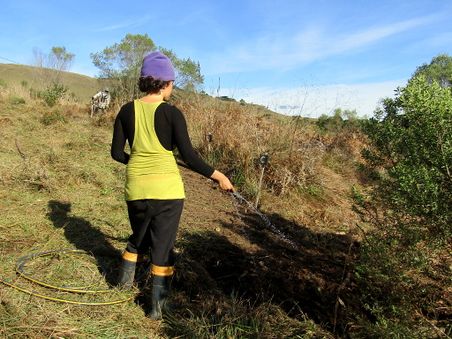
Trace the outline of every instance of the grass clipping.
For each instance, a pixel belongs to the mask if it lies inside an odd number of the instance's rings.
[[[15,278],[5,279],[4,283],[11,287],[34,296],[53,301],[81,305],[99,306],[102,305],[112,305],[128,301],[133,299],[135,294],[134,291],[125,291],[118,289],[111,288],[107,283],[105,277],[99,264],[100,257],[95,258],[86,252],[78,250],[59,250],[40,253],[35,253],[19,259],[16,266],[16,273],[19,273]]]

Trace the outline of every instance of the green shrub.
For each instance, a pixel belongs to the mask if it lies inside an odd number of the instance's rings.
[[[395,99],[385,99],[384,108],[376,112],[376,116],[368,121],[364,129],[372,145],[363,154],[370,168],[380,167],[384,172],[376,192],[385,203],[393,209],[419,219],[432,230],[433,235],[438,235],[450,232],[452,196],[451,176],[452,152],[452,91],[448,88],[443,88],[436,82],[429,84],[423,76],[413,79],[406,88],[400,90]]]
[[[337,133],[343,131],[359,129],[362,123],[362,119],[358,118],[356,110],[344,110],[337,108],[334,112],[334,116],[329,116],[323,113],[316,121],[316,125],[320,132],[324,133],[328,132],[333,133]]]
[[[63,98],[66,93],[68,89],[64,85],[56,83],[53,83],[53,84],[47,87],[44,91],[40,92],[40,96],[49,107],[53,107],[59,100]]]
[[[26,102],[24,98],[15,96],[13,96],[9,98],[9,100],[10,104],[14,105],[18,105],[25,104],[25,102]]]
[[[370,146],[361,153],[366,161],[361,168],[363,173],[371,174],[374,185],[372,196],[366,199],[355,187],[352,193],[355,202],[355,208],[373,227],[372,231],[367,233],[362,244],[355,272],[361,294],[360,299],[372,322],[362,327],[368,337],[425,337],[426,329],[432,331],[430,323],[441,323],[441,319],[435,319],[437,303],[443,303],[441,289],[450,283],[450,271],[443,269],[436,258],[450,259],[450,252],[447,247],[451,236],[451,219],[452,192],[450,168],[452,161],[452,91],[435,82],[429,83],[422,75],[412,79],[406,87],[398,90],[394,99],[384,99],[382,109],[377,110],[375,116],[364,124],[364,130],[369,139]]]
[[[66,118],[61,114],[59,110],[55,110],[51,111],[44,113],[40,121],[41,121],[41,123],[47,126],[50,125],[60,122],[62,123],[66,123]]]

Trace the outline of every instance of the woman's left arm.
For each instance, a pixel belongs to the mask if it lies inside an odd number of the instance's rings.
[[[115,120],[113,135],[111,149],[111,155],[113,159],[124,164],[128,163],[130,156],[126,152],[125,154],[124,149],[126,141],[126,137],[122,123],[120,117],[121,111],[119,112]]]

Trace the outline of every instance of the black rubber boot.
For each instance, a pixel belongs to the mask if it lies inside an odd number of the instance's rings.
[[[132,288],[134,281],[146,281],[148,275],[149,269],[149,260],[145,254],[138,254],[129,252],[125,250],[122,256],[122,261],[119,270],[119,274],[117,282],[117,286],[125,288]]]
[[[150,272],[149,274],[150,268],[150,264],[149,260],[144,259],[146,260],[139,261],[136,263],[135,274],[134,280],[139,288],[144,288],[147,284],[147,283],[150,278]]]
[[[151,319],[158,320],[162,319],[163,312],[168,311],[168,297],[170,293],[170,287],[172,276],[153,276],[152,290],[152,294],[151,309],[149,314],[148,314]]]
[[[118,279],[116,285],[123,288],[128,289],[132,287],[133,285],[135,274],[136,266],[136,262],[130,261],[123,258],[120,266],[119,271]]]

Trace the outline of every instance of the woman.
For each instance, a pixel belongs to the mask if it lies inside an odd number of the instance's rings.
[[[183,159],[191,169],[218,182],[222,190],[233,191],[233,186],[225,175],[211,167],[198,157],[191,144],[183,114],[175,107],[164,102],[170,98],[174,86],[175,74],[173,66],[169,58],[160,52],[153,52],[144,57],[138,88],[147,95],[123,105],[115,120],[111,152],[113,159],[127,165],[125,189],[125,195],[132,232],[122,259],[118,284],[129,288],[133,283],[136,265],[144,260],[144,256],[150,252],[151,264],[151,272],[153,277],[151,318],[160,319],[162,315],[162,310],[169,292],[169,284],[173,274],[174,257],[173,248],[185,197],[183,183],[172,151],[176,146]],[[130,155],[123,151],[127,139],[131,150]]]

